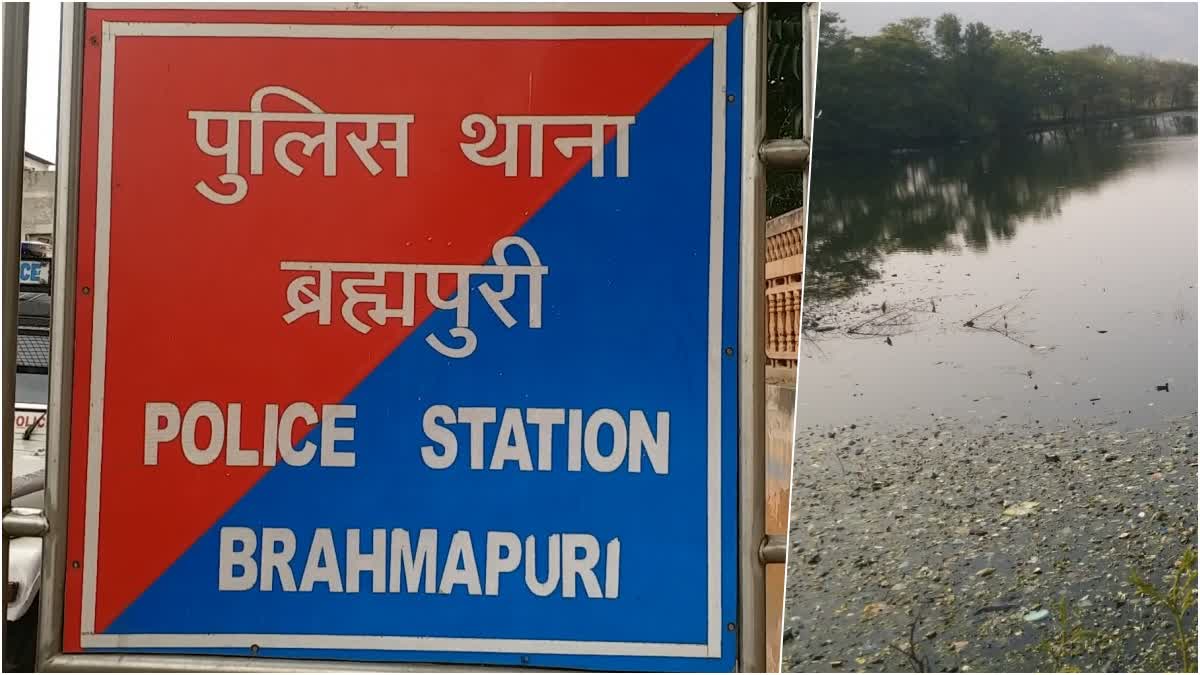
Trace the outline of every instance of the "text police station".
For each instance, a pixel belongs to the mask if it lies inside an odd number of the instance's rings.
[[[331,592],[420,593],[449,595],[460,585],[471,595],[499,595],[501,575],[519,572],[523,563],[525,587],[536,596],[577,597],[577,581],[585,598],[618,598],[621,544],[618,537],[603,543],[587,532],[551,534],[542,542],[510,532],[487,532],[485,542],[474,542],[468,530],[441,533],[451,538],[447,558],[438,564],[438,530],[421,528],[414,539],[405,528],[371,529],[367,548],[360,528],[337,533],[327,528],[314,529],[308,553],[298,556],[294,530],[280,527],[222,527],[218,585],[221,591],[271,591],[276,584],[286,592],[310,592],[319,585]],[[460,407],[436,405],[426,409],[422,422],[429,445],[416,449],[428,469],[446,469],[459,460],[460,440],[468,452],[465,460],[472,470],[579,471],[642,471],[644,454],[649,472],[668,474],[670,413],[658,411],[653,429],[644,411],[634,410],[625,415],[607,407],[587,413],[581,409]],[[314,405],[307,403],[265,405],[261,449],[242,447],[242,407],[234,402],[226,410],[207,400],[181,410],[169,401],[146,404],[144,462],[157,465],[162,444],[179,451],[189,463],[207,466],[223,456],[228,466],[306,465],[315,460],[323,467],[354,467],[354,405]],[[290,440],[297,431],[321,423],[320,444],[307,441],[298,450]],[[345,539],[345,560],[338,560],[333,537]],[[538,573],[539,550],[546,570],[541,579]],[[360,583],[363,573],[369,575],[369,585]]]

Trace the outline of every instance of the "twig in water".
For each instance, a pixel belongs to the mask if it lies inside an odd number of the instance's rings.
[[[909,332],[908,328],[916,322],[912,318],[912,311],[905,307],[900,307],[876,316],[869,317],[849,327],[845,332],[849,335],[867,337],[894,337]]]
[[[917,611],[911,624],[908,637],[908,643],[905,647],[894,643],[889,643],[889,647],[903,655],[907,658],[914,671],[924,673],[929,671],[929,660],[927,656],[922,656],[916,643],[915,634],[921,620],[920,612]]]
[[[1007,319],[1008,314],[1015,310],[1034,290],[1029,290],[1010,303],[1003,303],[989,308],[975,315],[962,324],[965,328],[994,332],[1023,346],[1027,345],[1020,337],[1020,333],[1010,333]]]
[[[849,477],[845,469],[839,452],[835,448],[832,452],[837,460],[842,473],[844,477]]]

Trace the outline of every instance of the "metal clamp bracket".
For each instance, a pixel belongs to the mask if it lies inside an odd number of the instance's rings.
[[[788,170],[803,170],[807,167],[810,155],[810,146],[808,142],[802,139],[772,139],[762,143],[759,148],[759,156],[761,160],[768,168]]]
[[[40,537],[49,531],[49,524],[42,511],[30,509],[20,509],[3,514],[3,534],[8,537]]]
[[[771,564],[781,564],[786,562],[787,548],[787,535],[768,534],[764,538],[759,549],[759,556],[760,560],[764,565]]]

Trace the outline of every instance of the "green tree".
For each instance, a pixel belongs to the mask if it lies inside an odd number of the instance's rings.
[[[1042,45],[1042,38],[1027,31],[997,31],[994,37],[992,49],[994,57],[991,94],[989,103],[997,128],[1004,130],[1019,130],[1032,122],[1040,109],[1052,97],[1050,53]]]
[[[1178,62],[1165,63],[1165,83],[1169,105],[1173,107],[1195,106],[1197,99],[1197,66]]]
[[[991,30],[982,22],[975,22],[967,25],[963,33],[963,41],[962,66],[959,70],[960,80],[959,84],[967,114],[973,121],[977,121],[976,116],[994,77],[995,62],[993,52],[993,36]],[[980,127],[985,125],[977,122],[975,126]]]
[[[940,58],[949,60],[957,58],[961,54],[963,47],[963,40],[961,24],[957,16],[952,13],[945,13],[938,17],[935,24],[934,30]]]
[[[880,34],[882,36],[913,42],[925,49],[932,51],[932,44],[929,33],[931,22],[929,18],[911,17],[888,24],[881,29]]]

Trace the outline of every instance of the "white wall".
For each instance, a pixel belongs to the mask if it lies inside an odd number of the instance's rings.
[[[21,232],[22,238],[50,242],[52,233],[54,214],[54,194],[56,173],[52,170],[27,170],[23,173],[23,199]]]

